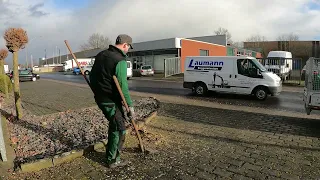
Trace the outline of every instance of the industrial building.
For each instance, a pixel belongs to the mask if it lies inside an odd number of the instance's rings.
[[[225,35],[216,35],[214,36],[206,36],[186,38],[172,38],[150,41],[143,42],[133,43],[133,49],[130,50],[128,54],[129,59],[133,64],[133,69],[138,69],[142,64],[148,65],[152,65],[156,73],[160,73],[164,72],[164,63],[165,59],[179,57],[180,71],[184,73],[184,61],[186,56],[229,56],[244,55],[251,56],[259,58],[261,57],[261,53],[249,50],[241,49],[227,45],[227,40]],[[50,64],[59,62],[60,64],[65,61],[73,58],[70,54],[57,57],[41,60],[40,65]],[[102,49],[94,49],[92,50],[78,52],[74,53],[77,58],[92,58],[96,56]]]

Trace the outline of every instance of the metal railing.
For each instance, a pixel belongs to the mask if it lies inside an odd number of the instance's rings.
[[[5,162],[7,161],[7,156],[5,144],[4,137],[2,122],[2,115],[0,110],[0,152],[2,161]],[[1,101],[0,104],[0,108],[2,107],[1,105]],[[0,98],[2,98],[1,96]]]
[[[180,57],[177,57],[173,58],[168,58],[164,59],[164,74],[165,78],[173,75],[180,74],[181,72],[181,61]]]
[[[262,59],[258,59],[258,60],[267,70],[276,74],[282,79],[283,83],[292,84],[299,84],[303,83],[304,77],[303,78],[304,73],[303,70],[303,62],[301,58],[266,58]]]

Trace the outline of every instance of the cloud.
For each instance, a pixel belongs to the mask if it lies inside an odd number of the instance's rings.
[[[217,28],[222,27],[227,28],[230,32],[234,41],[243,41],[251,35],[260,34],[266,36],[268,40],[275,40],[278,35],[289,33],[295,33],[299,35],[301,40],[311,40],[320,34],[320,24],[317,22],[320,17],[320,11],[316,8],[310,8],[310,3],[317,3],[320,1],[310,0],[270,0],[266,1],[260,0],[230,0],[226,1],[220,0],[163,0],[159,1],[133,0],[129,1],[125,0],[90,0],[85,7],[77,8],[76,0],[72,9],[62,8],[56,4],[55,0],[6,0],[8,1],[0,0],[0,23],[5,25],[0,27],[0,31],[2,35],[5,29],[12,26],[17,27],[22,27],[27,30],[30,41],[27,46],[28,50],[28,57],[32,54],[37,63],[39,58],[44,57],[44,50],[47,49],[47,57],[52,57],[56,46],[61,49],[61,53],[64,54],[68,51],[63,41],[67,39],[73,51],[77,51],[81,43],[87,40],[91,34],[97,32],[106,35],[113,41],[119,33],[126,33],[132,36],[135,42],[174,37],[186,37],[212,35]],[[26,58],[26,50],[20,50],[19,55],[20,63],[24,63]],[[0,45],[5,46],[3,40],[1,40]]]
[[[31,13],[31,16],[38,17],[45,16],[49,14],[49,13],[44,12],[38,9],[44,6],[44,3],[39,3],[37,4],[36,4],[32,6],[29,8],[29,12]]]

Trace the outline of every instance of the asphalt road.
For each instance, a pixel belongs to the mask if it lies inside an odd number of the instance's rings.
[[[183,88],[181,82],[163,82],[147,80],[129,80],[129,89],[134,91],[152,93],[158,94],[171,95],[184,96],[189,98],[200,99],[206,101],[217,102],[223,104],[238,105],[243,106],[256,107],[270,109],[274,109],[286,111],[305,113],[304,106],[302,99],[303,94],[295,92],[282,92],[279,96],[271,97],[270,96],[264,101],[259,101],[254,99],[254,97],[249,96],[212,93],[207,97],[197,97],[191,94],[191,90]],[[84,79],[81,75],[65,75],[62,73],[52,73],[48,74],[41,74],[41,78],[53,79],[56,80],[72,82],[77,83],[86,83]],[[320,114],[320,111],[312,111],[311,114]]]

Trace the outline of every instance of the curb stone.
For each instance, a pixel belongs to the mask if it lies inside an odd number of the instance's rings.
[[[72,160],[80,157],[89,152],[92,152],[98,149],[104,148],[107,143],[107,141],[108,140],[104,139],[99,142],[92,145],[84,149],[80,150],[74,150],[67,152],[65,152],[59,155],[55,155],[54,157],[37,160],[29,163],[25,163],[20,165],[20,171],[23,172],[33,172],[52,167],[59,165],[66,162],[72,161]],[[137,121],[136,124],[137,128],[140,129],[150,122],[153,119],[157,116],[157,111],[153,112],[151,115],[143,120],[144,121]],[[128,134],[134,129],[129,127],[127,130],[127,134]]]

